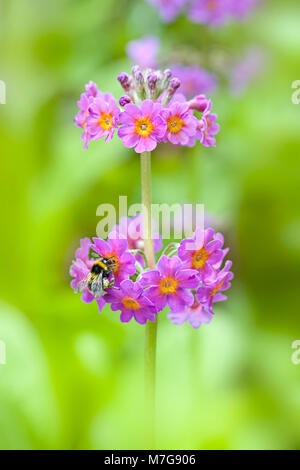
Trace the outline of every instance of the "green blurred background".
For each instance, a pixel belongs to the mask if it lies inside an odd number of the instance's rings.
[[[116,140],[106,145],[102,141],[92,144],[86,153],[81,149],[80,130],[72,123],[77,101],[85,83],[92,79],[103,89],[121,95],[116,77],[119,72],[131,68],[124,51],[126,43],[146,34],[158,34],[166,51],[184,45],[203,50],[208,41],[221,45],[229,55],[238,54],[251,43],[262,45],[268,57],[268,67],[263,77],[251,85],[244,96],[233,98],[224,87],[213,99],[221,128],[216,149],[197,148],[197,182],[193,195],[194,201],[205,203],[206,210],[218,218],[234,263],[235,278],[227,303],[218,304],[213,322],[195,331],[187,325],[175,327],[162,312],[159,323],[157,396],[158,400],[157,447],[164,449],[274,449],[300,448],[300,366],[292,363],[292,342],[300,338],[298,282],[300,224],[299,205],[299,127],[300,107],[291,103],[292,82],[300,78],[299,60],[300,38],[298,1],[269,1],[248,21],[212,31],[181,18],[171,25],[162,25],[154,9],[142,0],[51,0],[0,0],[0,77],[7,85],[7,104],[0,106],[1,185],[2,217],[1,227],[0,340],[6,343],[6,365],[0,365],[0,448],[7,449],[130,449],[145,448],[143,414],[143,352],[144,328],[135,323],[121,325],[118,314],[106,309],[99,317],[96,304],[84,305],[70,288],[69,267],[80,237],[94,236],[97,224],[96,207],[103,202],[117,204],[119,195],[127,195],[131,204],[140,201],[139,157]],[[165,155],[160,149],[153,157],[153,202],[187,202],[191,197],[189,152],[169,149]]]

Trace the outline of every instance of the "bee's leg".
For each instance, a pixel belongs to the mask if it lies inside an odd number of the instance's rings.
[[[118,263],[112,258],[108,258],[109,260],[109,268],[113,271],[118,267]]]
[[[109,282],[107,278],[108,284],[109,289],[111,287],[113,287],[114,283],[114,277],[112,277],[112,278]],[[113,272],[112,270],[108,272],[108,275],[112,274]]]

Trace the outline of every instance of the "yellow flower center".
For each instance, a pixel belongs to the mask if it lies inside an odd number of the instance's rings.
[[[204,248],[200,248],[202,249],[195,251],[192,258],[192,263],[193,267],[197,269],[202,268],[205,264],[209,256],[209,255],[205,249]]]
[[[137,119],[135,125],[135,132],[143,137],[147,137],[151,133],[153,129],[153,125],[149,118],[139,118],[141,119]]]
[[[216,8],[216,4],[215,0],[210,0],[207,4],[208,8],[211,10],[215,10]]]
[[[175,279],[171,277],[164,277],[160,282],[160,289],[161,293],[166,294],[171,293],[175,293],[178,285],[178,281]]]
[[[107,130],[111,129],[112,125],[112,118],[111,114],[107,113],[103,113],[100,117],[98,121],[99,125],[105,130]]]
[[[126,308],[132,310],[138,310],[140,308],[140,304],[134,299],[130,297],[125,297],[122,301],[122,302],[125,307]]]
[[[214,296],[222,286],[224,281],[221,282],[221,283],[217,285],[213,290],[212,288],[211,295],[212,296]]]
[[[183,126],[183,120],[178,116],[174,116],[169,119],[167,124],[168,128],[168,130],[172,133],[176,133],[180,131]]]

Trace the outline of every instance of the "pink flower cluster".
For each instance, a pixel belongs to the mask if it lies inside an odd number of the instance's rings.
[[[107,241],[94,237],[93,242],[87,238],[81,240],[80,247],[75,254],[75,258],[70,269],[70,273],[73,278],[71,285],[75,292],[82,291],[82,300],[87,303],[97,300],[100,312],[105,304],[109,304],[112,311],[121,311],[121,322],[128,322],[133,318],[140,324],[155,320],[155,316],[168,306],[170,310],[168,317],[173,323],[178,325],[188,321],[193,328],[199,328],[202,323],[209,323],[214,315],[214,302],[225,301],[227,297],[223,294],[229,287],[234,274],[230,271],[232,263],[228,261],[221,267],[228,250],[223,248],[224,240],[222,233],[215,233],[213,229],[197,229],[192,239],[183,239],[170,258],[163,253],[160,257],[154,270],[148,270],[144,262],[141,270],[137,269],[139,259],[143,250],[143,241],[140,215],[133,219],[123,219],[121,224],[114,229],[110,234]],[[114,268],[110,278],[110,283],[101,285],[102,291],[99,297],[89,288],[91,279],[95,282],[102,282],[102,273],[95,274],[95,266],[101,265],[106,270],[106,261],[114,259]],[[154,245],[155,251],[161,250],[161,242],[159,236],[155,236],[158,242]],[[135,231],[138,225],[140,230]]]
[[[75,117],[74,120],[77,126],[83,129],[82,140],[84,143],[84,149],[87,149],[90,140],[97,140],[104,137],[106,142],[111,140],[118,125],[118,121],[120,110],[113,96],[109,93],[102,93],[94,82],[90,81],[85,87],[85,92],[81,94],[80,100],[77,103],[79,111]]]
[[[118,78],[127,95],[120,96],[119,105],[124,108],[122,112],[113,96],[109,93],[102,93],[92,81],[86,86],[86,90],[78,101],[79,111],[75,118],[75,123],[83,129],[82,138],[85,150],[91,140],[98,140],[104,136],[106,143],[112,139],[116,131],[124,146],[128,148],[134,148],[137,153],[154,150],[159,142],[169,142],[176,146],[194,146],[197,140],[206,147],[215,147],[215,136],[219,131],[219,125],[215,123],[217,116],[211,113],[212,103],[205,95],[198,95],[188,101],[184,95],[179,93],[180,81],[177,77],[173,77],[170,70],[161,71],[143,70],[134,65],[131,76],[125,73],[121,73]]]
[[[179,14],[186,10],[191,21],[198,23],[214,26],[222,26],[230,19],[235,19],[240,20],[248,16],[261,0],[146,0],[157,8],[163,21],[168,22],[174,21]]]

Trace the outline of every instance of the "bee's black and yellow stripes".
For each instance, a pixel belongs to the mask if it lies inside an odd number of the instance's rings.
[[[108,271],[108,266],[100,260],[99,260],[95,262],[91,270],[91,272],[95,274],[99,274],[101,270],[106,271]]]

